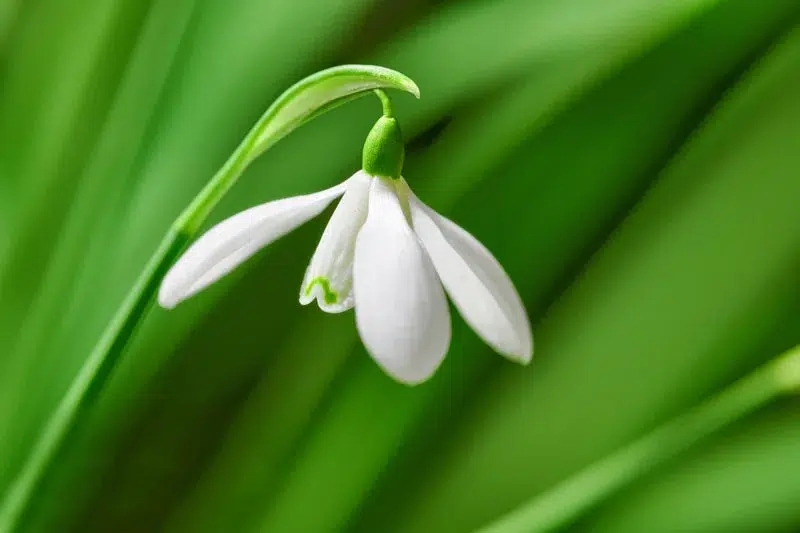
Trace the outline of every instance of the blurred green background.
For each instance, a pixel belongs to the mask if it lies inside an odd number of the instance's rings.
[[[6,491],[52,410],[172,220],[219,167],[262,112],[288,85],[317,70],[340,63],[371,63],[399,70],[419,83],[422,100],[399,94],[393,100],[410,144],[405,176],[422,199],[472,232],[496,254],[525,298],[537,340],[533,365],[522,368],[494,355],[456,316],[449,357],[433,380],[417,388],[402,387],[381,373],[358,342],[351,313],[330,316],[297,303],[298,286],[325,222],[324,216],[270,247],[236,273],[170,313],[154,307],[101,396],[56,464],[22,530],[26,532],[234,532],[461,533],[482,528],[683,412],[800,340],[800,1],[788,0],[0,0],[0,496]],[[779,400],[643,475],[558,531],[583,532],[791,532],[800,530],[800,399]],[[329,187],[358,169],[362,142],[381,109],[376,99],[366,97],[321,117],[278,144],[255,163],[214,213],[212,223],[252,204]]]

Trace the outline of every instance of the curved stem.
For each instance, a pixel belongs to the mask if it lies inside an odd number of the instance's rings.
[[[372,92],[374,92],[381,102],[383,111],[383,116],[388,117],[394,117],[394,113],[392,104],[390,98],[386,92],[380,89],[376,89]]]
[[[569,523],[628,484],[702,439],[740,419],[783,394],[797,391],[800,386],[800,347],[796,347],[743,378],[703,403],[672,420],[649,434],[594,464],[491,524],[480,529],[476,533],[540,533],[552,531]]]

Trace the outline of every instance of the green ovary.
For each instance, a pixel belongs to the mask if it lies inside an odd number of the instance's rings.
[[[324,299],[325,303],[331,305],[337,303],[338,299],[338,294],[334,291],[331,288],[329,280],[325,276],[320,276],[313,279],[308,285],[305,292],[307,296],[310,296],[315,285],[318,285],[322,287],[324,294]]]

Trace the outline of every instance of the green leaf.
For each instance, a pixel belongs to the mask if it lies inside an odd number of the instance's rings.
[[[723,391],[612,454],[595,463],[487,526],[479,529],[476,533],[546,533],[569,525],[588,510],[611,496],[633,481],[647,474],[653,469],[718,431],[744,418],[784,394],[791,394],[800,382],[795,371],[787,383],[785,369],[800,364],[800,347],[795,347],[734,383]]]

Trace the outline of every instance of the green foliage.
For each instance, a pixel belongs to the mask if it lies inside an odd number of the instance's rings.
[[[404,175],[422,199],[475,234],[499,259],[523,295],[534,325],[536,355],[525,368],[502,361],[456,318],[449,357],[434,379],[419,388],[407,389],[383,375],[359,344],[351,314],[327,315],[297,303],[297,291],[324,222],[313,222],[270,247],[218,284],[171,312],[152,308],[37,493],[21,532],[71,532],[471,532],[553,494],[618,453],[799,342],[800,128],[800,4],[793,0],[542,0],[356,1],[310,0],[31,0],[0,0],[0,495],[7,493],[48,420],[171,224],[226,160],[272,102],[297,80],[331,65],[369,63],[399,70],[419,84],[423,98],[394,97],[395,115],[408,141]],[[789,532],[800,527],[796,400],[780,399],[658,465],[654,463],[589,502],[579,490],[568,495],[583,506],[559,531]],[[252,163],[204,226],[269,199],[322,190],[359,169],[362,145],[381,108],[367,97],[309,121]]]

